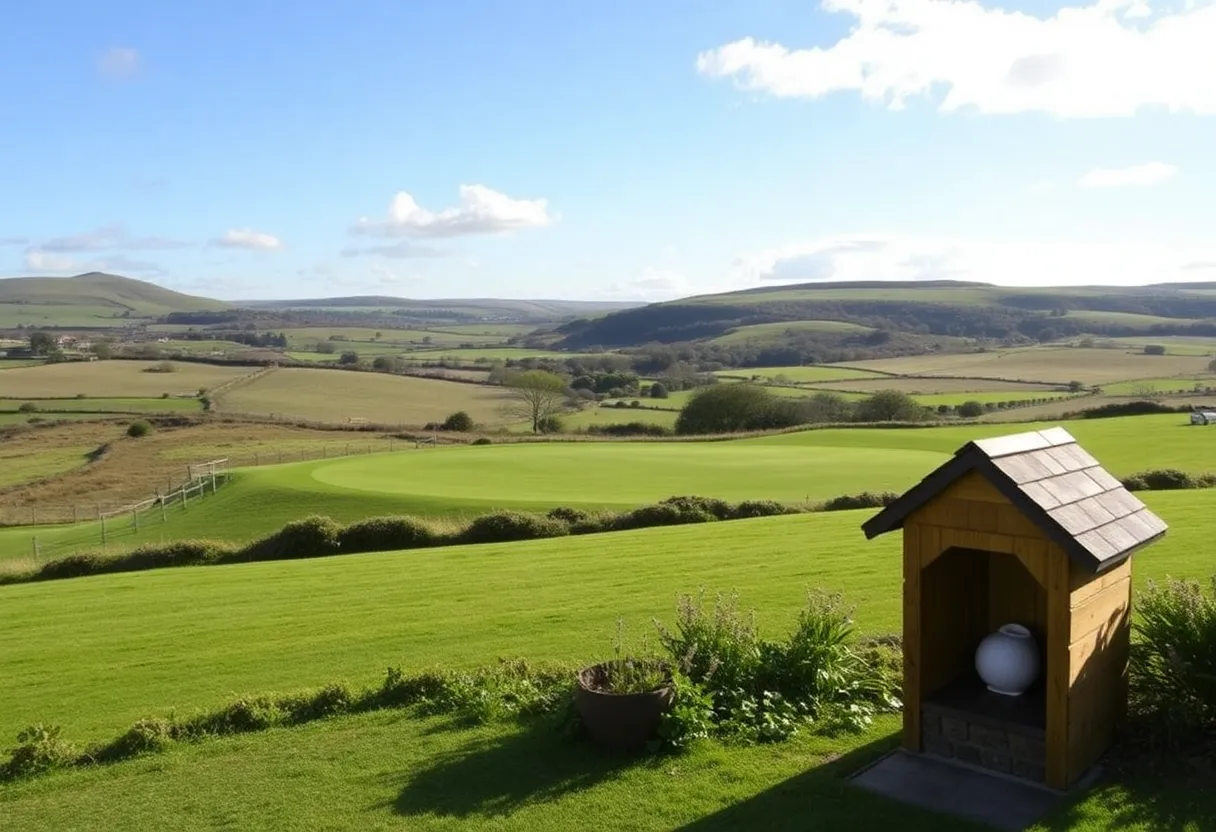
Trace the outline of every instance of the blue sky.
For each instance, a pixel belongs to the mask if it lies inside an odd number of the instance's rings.
[[[668,0],[613,3],[355,0],[345,3],[211,0],[205,3],[44,1],[9,8],[0,37],[0,110],[6,117],[0,156],[0,275],[67,274],[101,268],[203,295],[244,298],[385,294],[419,297],[549,297],[653,300],[726,289],[823,279],[947,277],[1033,285],[1216,279],[1211,197],[1216,191],[1216,4],[1186,0],[1169,6],[1126,0],[1071,7],[1041,3],[999,6],[951,0]]]

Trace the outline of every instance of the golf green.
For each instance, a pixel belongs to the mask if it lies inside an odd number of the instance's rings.
[[[582,445],[574,450],[564,445],[437,449],[423,453],[349,458],[313,468],[310,476],[323,485],[380,494],[425,495],[430,499],[445,498],[460,502],[557,504],[561,503],[630,506],[679,494],[710,495],[730,500],[754,499],[803,500],[865,490],[893,490],[907,487],[944,460],[945,455],[932,451],[877,448],[759,446],[731,442],[674,444],[655,443]]]

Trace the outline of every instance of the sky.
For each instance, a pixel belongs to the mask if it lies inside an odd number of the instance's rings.
[[[549,0],[348,0],[344,3],[268,0],[43,0],[9,5],[0,37],[0,277],[108,271],[211,297],[247,299],[357,295],[658,300],[765,285],[851,279],[961,279],[1012,285],[1131,284],[1216,279],[1216,48],[1216,0],[1105,0],[1087,5],[950,0],[624,0],[605,5]]]

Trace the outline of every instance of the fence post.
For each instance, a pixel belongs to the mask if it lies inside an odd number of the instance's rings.
[[[349,455],[350,453],[350,443],[346,443],[346,446],[345,455]]]
[[[255,467],[260,466],[260,453],[256,452],[255,453]]]
[[[139,525],[137,509],[132,508],[132,516],[134,529],[137,531],[139,530]]]
[[[181,492],[183,508],[188,510],[188,484],[182,486]]]
[[[99,517],[101,525],[101,542],[103,547],[105,546],[107,541],[106,518],[101,514],[99,508]]]
[[[35,561],[35,565],[39,563],[39,558],[40,554],[38,540],[36,536],[32,537],[33,556]]]
[[[213,493],[214,495],[217,491],[216,476],[214,466],[212,466],[211,473],[211,482]]]
[[[166,504],[167,498],[167,494],[163,495],[158,491],[158,497],[160,504],[163,523],[167,522]]]

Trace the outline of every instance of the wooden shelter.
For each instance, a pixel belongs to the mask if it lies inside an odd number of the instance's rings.
[[[1108,747],[1127,704],[1126,675],[1130,640],[1131,554],[1163,536],[1168,527],[1060,427],[967,443],[947,462],[862,526],[867,538],[903,528],[904,747],[909,751],[938,754],[1063,789],[1076,782]],[[1021,623],[1034,634],[1042,661],[1038,682],[1019,697],[990,693],[975,672],[974,655],[980,640],[1006,623]]]

